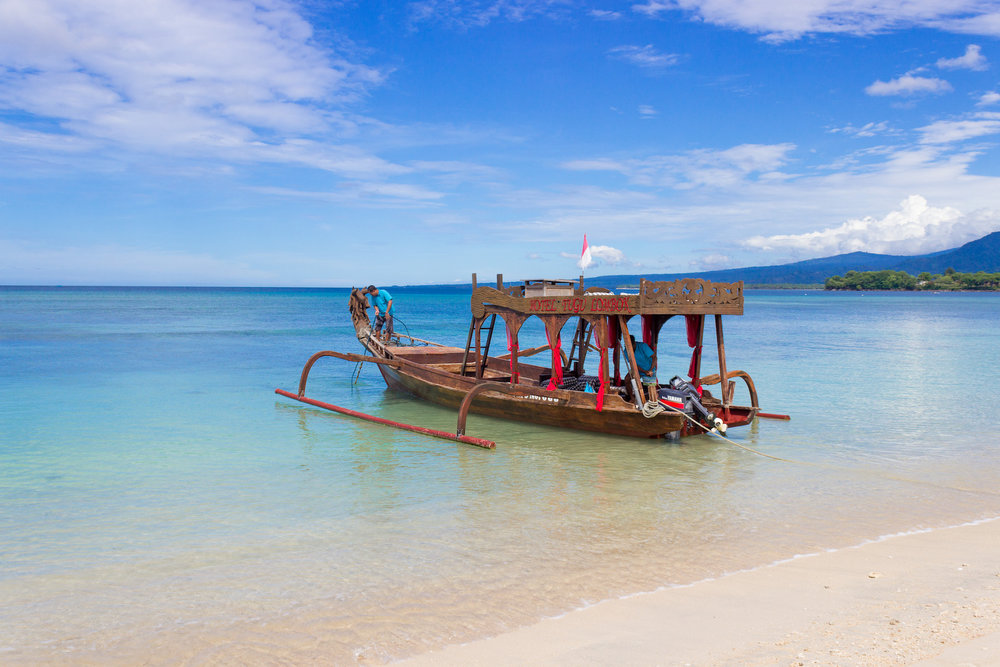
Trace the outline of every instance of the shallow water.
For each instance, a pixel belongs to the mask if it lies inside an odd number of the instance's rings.
[[[997,446],[985,418],[1000,402],[1000,296],[992,294],[862,294],[748,291],[744,316],[725,318],[727,362],[752,373],[765,411],[792,414],[790,422],[764,421],[729,433],[736,443],[799,463],[770,460],[706,436],[674,442],[634,440],[470,417],[467,432],[498,441],[494,453],[349,419],[275,396],[274,387],[294,390],[303,362],[317,349],[357,350],[341,290],[110,289],[0,289],[0,600],[0,663],[309,661],[383,661],[509,629],[598,600],[698,580],[817,550],[844,547],[883,535],[1000,515]],[[351,363],[325,359],[310,376],[309,396],[405,422],[452,431],[456,413],[389,392],[371,364],[353,385]],[[397,328],[422,338],[463,346],[468,328],[468,296],[398,292]],[[687,370],[683,323],[670,321],[662,334],[661,369]],[[715,357],[707,345],[703,372],[712,372]]]

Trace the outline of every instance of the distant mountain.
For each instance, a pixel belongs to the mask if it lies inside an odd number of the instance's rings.
[[[965,244],[958,248],[937,253],[910,257],[900,264],[897,270],[904,270],[914,275],[924,271],[935,273],[942,273],[949,267],[961,272],[1000,272],[1000,232],[994,232],[977,240]]]
[[[801,261],[782,265],[760,266],[692,273],[652,274],[623,274],[600,276],[586,279],[586,285],[612,287],[636,283],[643,277],[652,280],[673,280],[684,277],[694,277],[723,282],[743,281],[748,284],[803,284],[822,283],[830,276],[844,274],[849,271],[903,270],[915,275],[921,272],[942,273],[949,267],[961,272],[1000,272],[1000,232],[993,233],[954,249],[914,256],[904,256],[857,252]]]
[[[673,280],[686,277],[694,277],[723,282],[743,281],[747,284],[820,284],[833,275],[843,275],[848,271],[902,270],[915,275],[921,272],[942,273],[949,267],[961,272],[1000,272],[1000,232],[995,232],[965,244],[958,248],[921,255],[911,256],[855,252],[780,265],[760,266],[692,273],[650,274],[617,274],[585,278],[585,285],[614,288],[623,285],[637,285],[640,278],[655,280]],[[468,293],[471,288],[471,282],[445,285],[427,285],[387,286],[392,290],[441,293]],[[490,279],[480,279],[479,285],[494,285]]]

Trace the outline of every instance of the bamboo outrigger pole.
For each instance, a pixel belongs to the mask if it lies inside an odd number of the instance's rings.
[[[332,404],[297,395],[279,388],[275,389],[275,393],[308,404],[342,414],[372,422],[439,438],[446,439],[490,449],[495,449],[495,442],[462,434],[454,434],[447,432],[408,424],[385,419]]]

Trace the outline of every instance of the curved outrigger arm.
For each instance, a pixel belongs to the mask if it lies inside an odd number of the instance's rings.
[[[745,381],[750,395],[751,407],[759,411],[758,395],[754,384],[749,374],[741,370],[734,370],[726,372],[726,382],[721,389],[722,394],[721,398],[724,405],[728,406],[732,400],[733,388],[734,383],[729,381],[731,378],[740,377]],[[721,375],[717,373],[712,375],[696,379],[692,383],[698,385],[707,385],[722,384]]]
[[[456,431],[456,436],[464,436],[465,432],[467,415],[475,398],[484,393],[489,392],[499,393],[514,396],[541,395],[540,393],[524,386],[497,382],[482,382],[475,385],[465,396],[460,406]],[[560,400],[546,396],[547,400]]]
[[[385,359],[377,357],[350,353],[344,353],[326,350],[318,352],[311,356],[305,365],[301,374],[298,389],[298,396],[303,397],[305,393],[305,389],[310,371],[314,364],[322,357],[332,357],[344,360],[350,361],[372,363],[398,368],[401,364],[398,359]]]

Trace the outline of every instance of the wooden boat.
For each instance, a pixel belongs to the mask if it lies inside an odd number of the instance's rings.
[[[530,423],[649,438],[676,437],[749,424],[759,411],[756,389],[745,371],[727,369],[721,316],[743,314],[743,283],[719,283],[696,279],[661,282],[642,280],[637,294],[616,295],[599,288],[584,288],[582,275],[578,281],[530,280],[507,287],[499,275],[496,287],[478,285],[473,274],[470,327],[465,348],[443,345],[397,333],[388,343],[373,336],[368,313],[369,303],[362,290],[352,290],[348,305],[355,331],[367,355],[321,352],[311,358],[302,372],[298,398],[302,400],[310,367],[319,357],[328,356],[376,363],[387,385],[440,405],[459,409],[458,432],[463,435],[467,411]],[[641,328],[641,338],[655,350],[663,323],[675,316],[685,317],[688,347],[692,353],[688,383],[700,391],[702,405],[711,413],[707,417],[666,406],[657,391],[633,382],[627,369],[637,368],[629,327]],[[719,373],[700,377],[705,317],[714,315]],[[535,316],[543,323],[548,344],[527,350],[519,349],[518,334],[525,321]],[[507,354],[491,355],[498,317],[505,327]],[[733,404],[736,377],[747,383],[751,406]],[[566,328],[574,331],[569,354],[562,349],[561,333]],[[524,358],[548,351],[546,363],[526,363]],[[596,362],[597,375],[589,376],[583,371],[588,360]],[[719,384],[718,396],[703,388]]]

